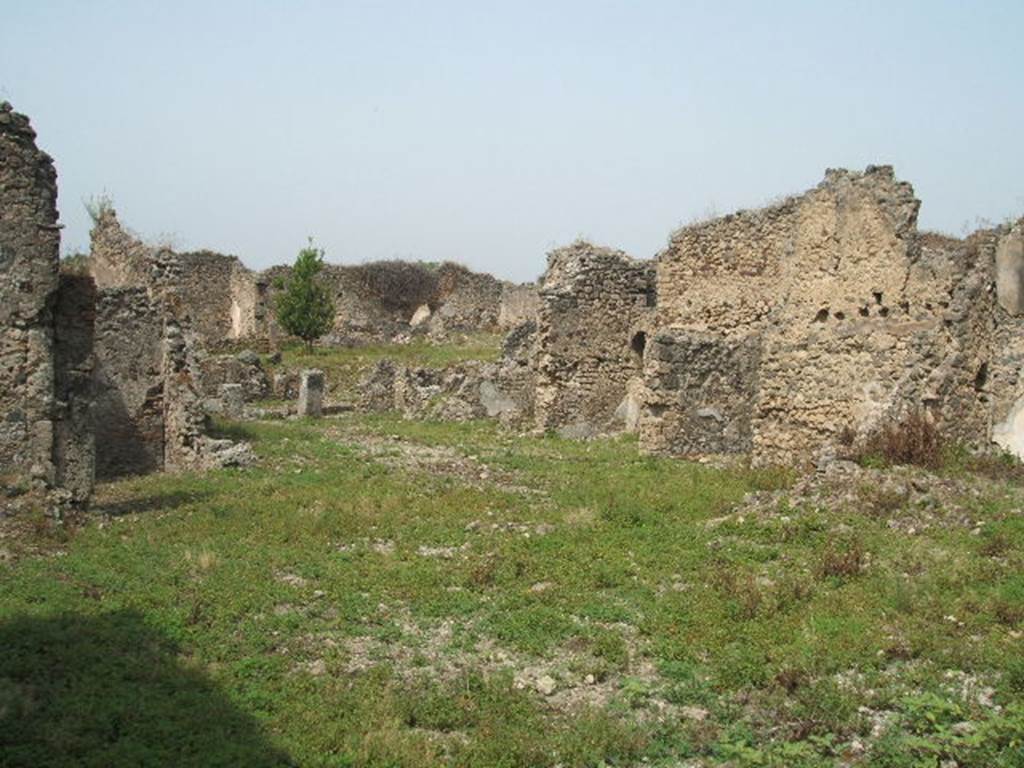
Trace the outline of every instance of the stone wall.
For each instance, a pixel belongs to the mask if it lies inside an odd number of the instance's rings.
[[[96,291],[92,277],[61,274],[55,310],[54,340],[55,392],[55,423],[53,453],[54,485],[65,490],[73,501],[80,504],[87,501],[93,489],[96,464],[94,406],[95,393],[94,342]]]
[[[650,262],[636,262],[621,252],[579,241],[548,254],[548,267],[540,293],[540,310],[538,315],[535,372],[535,415],[539,429],[557,429],[566,434],[582,436],[622,428],[627,420],[623,410],[632,381],[640,376],[647,331],[655,303],[654,269]]]
[[[142,287],[151,286],[158,262],[172,260],[177,263],[174,283],[165,287],[175,295],[175,302],[196,333],[201,347],[216,349],[228,341],[266,333],[264,298],[266,284],[235,257],[205,250],[178,254],[167,249],[150,247],[121,226],[113,209],[108,207],[100,211],[91,233],[90,269],[100,289]]]
[[[96,308],[95,344],[96,360],[96,403],[95,408],[97,461],[96,474],[99,479],[164,470],[164,441],[163,317],[145,288],[113,288],[100,292]]]
[[[647,453],[666,455],[749,454],[752,447],[752,410],[757,388],[760,352],[760,337],[756,334],[745,336],[728,336],[703,332],[661,330],[653,335],[645,352],[643,408],[639,416],[640,441]]]
[[[742,212],[678,230],[658,258],[658,325],[677,340],[715,333],[726,347],[756,337],[759,351],[751,396],[749,451],[756,463],[801,463],[842,440],[864,441],[881,427],[923,408],[951,438],[985,443],[994,417],[993,386],[1004,393],[1009,387],[992,376],[1016,379],[1019,360],[1002,364],[1012,340],[997,341],[1010,316],[996,304],[997,249],[1013,253],[998,234],[981,233],[966,242],[917,232],[918,203],[909,184],[896,180],[891,167],[870,167],[863,173],[830,170],[819,187],[763,210]],[[656,452],[702,453],[704,448],[682,433],[696,429],[688,416],[709,392],[679,390],[673,400],[649,385],[640,448]],[[724,433],[731,420],[723,419],[718,443],[740,446]],[[1007,283],[1018,279],[1012,266],[1004,267]],[[1000,290],[1001,301],[1012,302],[1012,289]]]
[[[150,278],[152,249],[122,226],[113,208],[105,205],[97,213],[90,235],[89,269],[99,290],[145,286]]]
[[[525,322],[536,321],[540,308],[540,298],[538,285],[534,283],[521,284],[517,285],[506,283],[502,287],[497,323],[500,328],[507,331],[512,329]]]
[[[437,308],[431,319],[431,331],[437,333],[467,331],[492,331],[498,328],[498,318],[504,286],[503,282],[489,274],[474,272],[458,264],[447,262],[438,268],[438,293],[434,302]]]
[[[55,411],[54,391],[53,308],[58,285],[59,240],[56,175],[51,157],[36,148],[34,131],[26,117],[15,112],[7,102],[0,104],[0,481],[50,483],[55,480],[52,454]]]

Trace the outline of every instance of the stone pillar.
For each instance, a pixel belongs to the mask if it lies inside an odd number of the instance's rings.
[[[237,383],[226,383],[221,385],[220,393],[222,414],[227,418],[238,420],[242,419],[244,415],[244,390],[242,385]]]
[[[324,372],[315,368],[302,371],[299,393],[298,406],[298,416],[319,417],[322,413],[322,406],[324,387]]]

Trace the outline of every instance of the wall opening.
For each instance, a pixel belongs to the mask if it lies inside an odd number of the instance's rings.
[[[642,362],[647,342],[646,332],[640,331],[633,335],[630,345],[631,350],[638,361]]]

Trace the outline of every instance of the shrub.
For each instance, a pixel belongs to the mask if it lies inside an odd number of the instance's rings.
[[[313,341],[332,328],[334,313],[333,301],[328,291],[317,278],[323,267],[323,251],[314,247],[310,237],[309,246],[299,252],[283,293],[277,297],[277,320],[287,332],[302,339],[306,343],[307,349],[311,349]]]
[[[889,465],[914,465],[932,469],[938,468],[942,463],[945,451],[942,438],[935,424],[924,411],[919,409],[909,413],[902,421],[887,425],[873,435],[866,443],[857,456],[858,462],[869,464],[878,459]]]
[[[61,258],[59,267],[61,274],[72,275],[86,275],[90,274],[90,256],[88,253],[76,252],[67,254]]]
[[[411,313],[424,304],[436,308],[439,292],[439,283],[436,271],[421,263],[406,262],[399,260],[387,260],[358,265],[352,268],[361,294],[376,299],[385,309]]]

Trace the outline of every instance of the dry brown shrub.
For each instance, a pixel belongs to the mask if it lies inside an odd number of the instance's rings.
[[[909,413],[903,420],[885,426],[870,438],[859,453],[858,459],[863,463],[872,459],[880,459],[891,465],[913,465],[933,469],[938,468],[942,464],[945,452],[944,441],[935,424],[923,410],[918,409]]]

